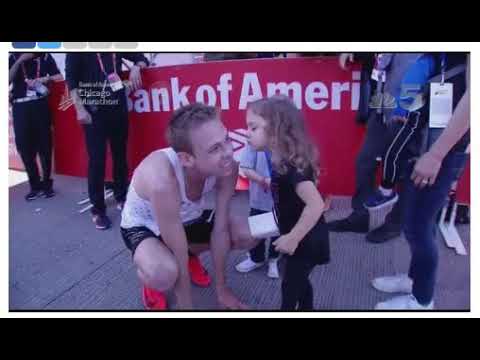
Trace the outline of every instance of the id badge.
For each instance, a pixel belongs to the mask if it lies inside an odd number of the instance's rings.
[[[376,81],[379,82],[381,79],[381,82],[385,82],[386,80],[386,72],[382,70],[373,69],[372,72],[371,78]]]
[[[429,128],[445,128],[450,120],[452,115],[453,91],[453,83],[430,83],[430,100],[429,123]]]
[[[113,92],[116,92],[122,89],[123,89],[123,84],[119,76],[115,73],[112,73],[108,75],[108,81],[111,88]]]

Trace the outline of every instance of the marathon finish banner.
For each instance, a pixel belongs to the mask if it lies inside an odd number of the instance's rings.
[[[355,119],[359,104],[360,86],[360,66],[356,64],[346,71],[340,69],[337,58],[327,57],[309,58],[265,59],[223,61],[145,69],[142,73],[143,88],[127,94],[130,125],[129,129],[128,160],[130,175],[144,157],[154,150],[167,146],[165,139],[165,130],[172,112],[183,105],[194,102],[201,102],[221,108],[221,116],[230,133],[234,145],[235,157],[238,158],[246,143],[245,130],[245,114],[248,103],[263,97],[281,93],[289,96],[305,115],[307,128],[311,137],[318,147],[320,155],[320,166],[319,189],[323,194],[352,195],[355,187],[355,159],[363,139],[365,127],[356,123]],[[54,126],[54,149],[56,173],[66,175],[87,177],[87,154],[83,131],[75,118],[75,111],[64,82],[52,83],[50,101]],[[464,176],[459,187],[459,195],[468,187],[465,195],[469,195],[469,178]],[[107,177],[111,177],[111,156],[107,153]]]

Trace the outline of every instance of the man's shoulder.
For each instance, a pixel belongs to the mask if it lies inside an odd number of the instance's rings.
[[[176,175],[166,154],[162,151],[157,150],[151,153],[141,162],[136,171],[138,172],[144,183],[148,183],[148,187],[150,190],[161,191],[171,191],[176,184]]]

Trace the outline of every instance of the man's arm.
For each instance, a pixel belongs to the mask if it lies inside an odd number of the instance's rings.
[[[231,241],[229,229],[229,213],[231,200],[234,194],[236,181],[238,176],[238,164],[234,162],[235,169],[230,176],[223,178],[218,178],[217,183],[216,205],[215,214],[215,222],[211,237],[211,247],[216,279],[216,289],[218,300],[221,306],[231,309],[244,309],[246,308],[231,292],[226,286],[225,275],[225,260],[231,248]]]
[[[26,53],[21,55],[15,60],[14,61],[12,56],[9,60],[9,82],[10,84],[13,80],[18,70],[22,63],[28,60],[33,58],[35,54],[33,53]]]
[[[134,91],[142,87],[141,70],[142,69],[147,67],[149,63],[147,59],[143,54],[139,53],[121,53],[121,57],[128,60],[133,62],[134,64],[130,69],[129,79],[130,83],[129,86],[131,91]]]
[[[46,57],[46,61],[47,67],[46,65],[48,75],[46,77],[42,78],[41,79],[42,83],[48,82],[51,81],[62,81],[63,77],[60,72],[54,58],[53,58],[51,54],[47,54]]]
[[[428,184],[432,185],[435,181],[441,167],[442,161],[455,144],[463,137],[470,127],[470,99],[469,76],[470,72],[469,63],[467,60],[467,90],[457,105],[453,113],[451,120],[440,136],[426,153],[420,157],[416,164],[413,172],[411,178],[418,187],[423,187]],[[424,181],[428,181],[426,184]]]
[[[66,82],[68,88],[76,110],[77,115],[77,119],[80,124],[91,124],[92,120],[91,116],[84,106],[80,97],[78,93],[78,89],[80,84],[82,73],[82,66],[85,66],[82,62],[82,54],[76,53],[67,53],[65,62]]]
[[[138,66],[143,69],[144,68],[148,67],[149,63],[148,59],[141,53],[121,53],[121,57],[130,61],[134,63],[134,65]]]
[[[458,104],[447,127],[445,128],[440,136],[426,153],[420,157],[416,164],[413,172],[411,178],[418,187],[423,187],[429,184],[431,185],[435,183],[438,174],[443,160],[448,153],[459,140],[463,137],[470,127],[470,91],[468,88]]]
[[[190,278],[188,268],[188,247],[187,240],[184,228],[180,218],[180,195],[175,176],[167,159],[164,163],[167,170],[164,175],[152,174],[151,178],[156,179],[153,185],[148,190],[149,194],[149,198],[153,207],[157,223],[161,231],[162,238],[167,247],[171,250],[177,261],[179,272],[179,276],[174,289],[177,298],[178,306],[183,309],[192,308],[191,287]]]

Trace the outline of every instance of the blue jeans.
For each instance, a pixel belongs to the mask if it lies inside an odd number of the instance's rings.
[[[404,233],[411,250],[411,259],[409,271],[409,276],[413,281],[413,294],[419,303],[423,305],[429,304],[433,298],[438,260],[438,249],[435,240],[437,229],[436,219],[439,213],[446,203],[448,195],[452,185],[460,176],[465,166],[467,155],[464,151],[450,151],[444,159],[435,183],[422,189],[415,187],[413,181],[408,178],[404,193],[405,198],[404,211],[405,216]],[[429,145],[433,144],[440,134],[442,129],[429,129]],[[411,163],[408,173],[411,173],[415,164]]]

